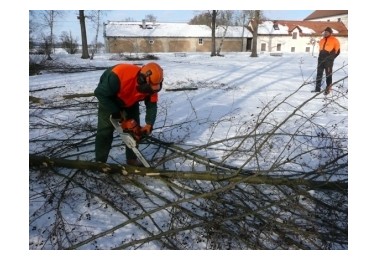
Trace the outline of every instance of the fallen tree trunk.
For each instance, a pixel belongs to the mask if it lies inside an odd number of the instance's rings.
[[[188,87],[184,87],[186,88],[169,88],[164,90],[167,91],[187,91],[196,90],[199,88],[195,87],[190,87],[192,88]]]
[[[206,181],[215,181],[244,182],[249,184],[258,185],[262,184],[275,186],[280,185],[293,187],[294,186],[306,186],[312,189],[339,190],[344,191],[348,190],[348,183],[344,182],[310,181],[312,180],[298,179],[288,179],[283,177],[279,178],[260,175],[251,176],[237,175],[235,176],[210,172],[177,172],[167,171],[151,168],[133,167],[133,166],[105,163],[76,160],[72,160],[57,158],[50,158],[43,156],[31,155],[29,157],[29,166],[34,167],[42,167],[46,168],[53,167],[74,168],[79,169],[95,171],[111,174],[119,174],[126,175],[131,174],[152,177],[159,177],[179,179],[199,180]]]
[[[32,96],[29,95],[29,102],[35,103],[39,103],[42,104],[43,103],[43,99],[41,98],[36,97]]]
[[[70,99],[86,97],[90,97],[94,96],[94,93],[78,93],[80,94],[75,94],[63,95],[62,97],[65,99]],[[40,98],[32,96],[29,95],[29,102],[35,103],[39,103],[42,104],[46,101],[42,98]]]
[[[49,90],[57,88],[63,88],[66,86],[57,86],[53,87],[43,88],[33,90],[29,90],[29,92],[35,92]]]
[[[63,95],[64,100],[65,99],[70,99],[84,97],[89,97],[94,96],[94,93],[82,93],[80,94],[81,93],[77,94]]]

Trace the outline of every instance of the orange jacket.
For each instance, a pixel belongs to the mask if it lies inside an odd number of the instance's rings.
[[[117,94],[118,98],[122,100],[126,108],[127,107],[131,107],[137,102],[144,100],[150,96],[150,101],[155,104],[158,100],[158,95],[159,94],[155,93],[151,95],[143,93],[138,92],[136,87],[137,83],[137,75],[140,70],[139,66],[128,64],[119,64],[112,69],[112,71],[118,78],[120,82],[120,86],[119,91]]]
[[[319,57],[320,59],[324,59],[330,57],[334,59],[339,55],[340,51],[340,45],[339,41],[333,36],[331,35],[327,37],[321,39],[319,43]]]
[[[99,101],[100,105],[104,107],[110,114],[118,112],[123,108],[128,108],[143,100],[146,106],[146,123],[152,125],[153,125],[156,118],[158,95],[157,93],[151,94],[153,95],[137,92],[137,75],[141,68],[135,65],[129,64],[119,64],[105,70],[101,77],[98,85],[94,92],[95,95]]]

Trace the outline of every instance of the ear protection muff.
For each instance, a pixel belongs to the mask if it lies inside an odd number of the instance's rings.
[[[147,77],[150,76],[152,72],[148,71],[147,72],[146,75],[142,73],[139,72],[137,79],[138,84],[137,88],[139,92],[149,94],[153,94],[154,92],[154,91],[151,86],[148,82]],[[148,73],[148,72],[149,72],[149,76]]]
[[[139,92],[145,93],[148,94],[152,94],[158,92],[162,89],[163,73],[162,69],[161,68],[158,64],[154,63],[149,63],[142,67],[142,68],[138,74],[138,85],[137,87]],[[156,81],[157,79],[158,81],[160,86],[159,90],[153,90],[152,86],[151,85],[152,79]]]
[[[147,82],[146,76],[143,74],[139,72],[137,78],[138,85],[139,84],[146,84]]]

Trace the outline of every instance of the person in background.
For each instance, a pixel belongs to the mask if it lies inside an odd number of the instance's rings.
[[[324,37],[320,40],[319,45],[319,52],[317,68],[316,85],[315,89],[311,92],[321,92],[321,84],[324,70],[326,75],[326,88],[324,94],[326,95],[330,93],[332,86],[332,80],[333,66],[335,58],[340,54],[340,44],[337,38],[332,35],[333,31],[329,26],[324,30],[323,35]]]
[[[157,111],[158,92],[161,90],[163,79],[163,70],[158,63],[150,62],[141,67],[131,64],[119,64],[105,70],[101,76],[97,87],[94,92],[99,102],[98,113],[98,122],[95,143],[95,160],[98,162],[106,162],[112,145],[114,128],[110,120],[110,115],[114,118],[127,123],[122,125],[122,127],[128,123],[136,121],[137,125],[140,130],[139,102],[144,101],[146,109],[145,126],[141,127],[141,133],[149,135],[152,131],[156,119]],[[128,165],[137,166],[143,166],[132,150],[126,147],[126,157]]]

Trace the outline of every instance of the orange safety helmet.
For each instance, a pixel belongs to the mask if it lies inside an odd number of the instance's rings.
[[[145,78],[146,82],[145,83],[152,85],[157,85],[163,82],[163,69],[158,64],[154,62],[151,62],[146,64],[141,68],[140,72]]]

